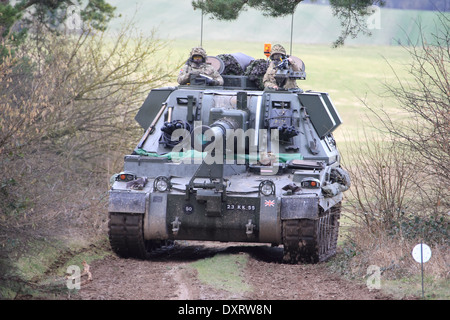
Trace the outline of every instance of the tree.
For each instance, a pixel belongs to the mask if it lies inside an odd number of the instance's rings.
[[[402,80],[397,74],[397,85],[385,84],[386,90],[390,96],[395,98],[399,107],[402,112],[401,116],[402,122],[396,119],[386,111],[378,109],[370,108],[373,113],[382,123],[385,131],[397,138],[399,144],[417,154],[422,160],[424,171],[435,178],[436,183],[441,182],[443,186],[450,186],[450,175],[449,171],[450,163],[450,82],[449,74],[450,60],[450,18],[444,13],[437,13],[435,24],[435,31],[428,39],[422,34],[419,44],[405,47],[412,59],[408,69],[412,81]],[[423,31],[424,29],[419,23],[418,28]]]
[[[123,164],[123,155],[131,150],[142,134],[141,129],[134,121],[134,117],[144,98],[152,88],[163,86],[174,80],[175,71],[180,69],[181,61],[176,64],[171,62],[166,42],[158,39],[154,30],[150,36],[138,32],[130,22],[117,32],[84,32],[77,35],[58,34],[50,31],[43,32],[39,50],[35,49],[36,41],[27,40],[17,50],[15,56],[8,55],[0,65],[0,170],[3,174],[0,180],[0,224],[28,224],[49,222],[57,215],[63,216],[67,209],[59,206],[71,205],[70,212],[82,212],[88,207],[102,205],[91,197],[78,196],[81,191],[90,194],[104,193],[104,186],[98,186],[110,177],[112,172],[118,172]],[[31,66],[27,72],[18,72],[18,61],[27,58]],[[99,208],[93,216],[100,221],[104,216]]]
[[[65,1],[32,1],[16,3],[1,2],[0,10],[8,14],[1,15],[2,36],[0,46],[5,52],[0,58],[0,171],[4,173],[0,180],[0,223],[9,220],[22,219],[26,223],[30,222],[29,217],[32,213],[37,220],[47,212],[58,212],[54,208],[50,209],[45,205],[59,203],[74,190],[81,190],[87,185],[96,183],[106,175],[109,181],[110,173],[118,170],[119,163],[137,140],[141,135],[140,129],[133,119],[145,96],[152,88],[162,86],[173,80],[173,76],[181,63],[171,63],[167,42],[157,39],[155,29],[150,36],[145,36],[136,29],[132,20],[124,25],[120,31],[104,30],[115,9],[102,0],[78,1],[86,7],[70,7],[73,2]],[[59,27],[73,8],[79,12],[83,22],[75,33]],[[20,31],[25,36],[19,44],[15,35]],[[84,176],[90,178],[73,183],[75,178]],[[48,187],[54,188],[51,192],[44,191]]]
[[[360,34],[371,35],[371,33],[368,29],[366,19],[371,14],[368,8],[370,5],[378,5],[383,6],[386,2],[382,0],[330,0],[330,4],[332,8],[333,15],[339,18],[342,27],[341,34],[333,43],[333,47],[343,46],[345,41],[349,36],[354,39]]]
[[[17,52],[16,57],[8,57],[0,66],[0,154],[14,154],[26,147],[51,149],[57,152],[65,152],[69,148],[73,156],[86,160],[102,154],[113,145],[123,143],[120,138],[126,130],[128,135],[138,129],[130,119],[141,105],[143,96],[149,92],[151,88],[161,86],[172,80],[174,72],[179,66],[172,66],[165,60],[155,57],[160,51],[167,50],[166,43],[156,38],[155,33],[147,37],[136,33],[132,25],[127,25],[120,32],[113,35],[101,32],[85,32],[76,37],[59,35],[47,32],[39,50],[34,49],[34,42],[28,41]],[[17,61],[25,57],[33,62],[33,67],[27,72],[18,72]]]
[[[434,27],[435,31],[428,39],[423,36],[419,43],[403,48],[409,53],[410,59],[407,66],[409,75],[406,79],[402,77],[392,68],[393,73],[396,77],[394,83],[384,83],[386,96],[396,102],[396,112],[386,110],[381,104],[375,107],[365,104],[377,122],[376,126],[379,136],[369,136],[365,138],[366,146],[360,142],[347,152],[350,165],[348,169],[352,178],[351,194],[354,199],[350,201],[353,218],[372,232],[383,231],[403,237],[420,238],[428,241],[448,243],[450,184],[450,93],[449,69],[450,65],[450,19],[445,13],[437,13]],[[419,30],[425,30],[419,23]]]
[[[244,11],[247,6],[262,11],[264,15],[274,17],[279,17],[288,15],[294,12],[296,7],[302,0],[228,0],[194,0],[192,3],[194,9],[202,9],[206,14],[210,14],[215,18],[219,20],[234,20],[238,18],[240,12]]]
[[[19,1],[1,0],[0,5],[0,59],[23,42],[30,29],[37,25],[49,30],[57,31],[57,26],[62,24],[67,18],[71,14],[70,9],[79,8],[80,19],[86,24],[95,29],[100,31],[104,31],[108,23],[114,16],[114,12],[116,8],[107,3],[105,0],[89,0],[83,8],[84,1],[80,0],[23,0]]]
[[[193,0],[192,3],[193,8],[202,10],[205,14],[209,14],[214,18],[220,20],[234,20],[238,18],[239,14],[247,9],[247,7],[256,9],[262,11],[263,15],[273,17],[282,17],[288,15],[293,14],[297,6],[302,0]],[[368,6],[375,5],[384,5],[385,0],[330,0],[330,4],[334,15],[340,19],[342,27],[342,31],[340,36],[333,44],[334,47],[342,46],[346,38],[350,37],[354,38],[359,34],[370,34],[365,20],[371,13],[367,10]]]

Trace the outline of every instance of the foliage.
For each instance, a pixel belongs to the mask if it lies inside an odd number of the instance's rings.
[[[55,26],[62,24],[72,12],[68,12],[68,9],[74,10],[74,8],[79,8],[81,18],[85,23],[89,23],[95,30],[105,31],[108,23],[114,16],[115,8],[103,0],[89,0],[86,5],[83,0],[45,0],[41,1],[29,0],[20,0],[11,5],[11,1],[4,1],[0,6],[5,8],[9,7],[11,12],[5,16],[13,22],[16,22],[23,18],[22,22],[28,25],[37,22],[45,25],[50,30]],[[10,23],[9,27],[13,26]]]
[[[393,138],[373,135],[365,138],[365,143],[359,142],[349,149],[346,164],[352,178],[352,185],[349,198],[347,202],[348,218],[360,229],[375,235],[381,233],[388,234],[395,238],[402,238],[414,240],[424,240],[437,243],[447,242],[449,221],[447,214],[449,204],[446,199],[448,191],[441,185],[435,185],[435,178],[421,170],[422,160],[417,154],[406,149]]]
[[[448,246],[449,236],[449,221],[442,214],[440,217],[430,216],[420,216],[416,214],[410,214],[408,215],[403,211],[398,219],[391,224],[389,234],[392,236],[398,236],[413,240],[423,240],[429,243],[446,243]]]
[[[34,39],[39,41],[41,32],[59,32],[67,18],[79,14],[78,19],[83,22],[78,26],[76,32],[82,32],[86,29],[92,28],[99,31],[105,31],[108,23],[114,16],[115,8],[103,0],[89,0],[83,9],[84,0],[62,0],[58,1],[52,0],[37,1],[33,0],[22,0],[20,1],[0,1],[0,61],[9,54],[14,53],[18,46],[23,43],[30,31]]]
[[[238,18],[240,12],[246,9],[246,6],[262,11],[265,16],[279,17],[293,13],[297,5],[304,0],[290,0],[286,1],[280,0],[232,0],[233,1],[225,0],[194,0],[192,3],[193,8],[203,10],[205,14],[210,14],[215,18],[221,20],[234,20]]]
[[[140,132],[133,118],[143,99],[151,88],[161,86],[171,81],[179,65],[167,64],[169,51],[165,50],[167,43],[157,39],[155,35],[145,37],[135,31],[132,24],[127,24],[115,34],[90,30],[78,35],[60,34],[49,32],[42,33],[39,47],[35,46],[36,42],[27,39],[15,54],[7,56],[0,66],[0,169],[3,173],[0,183],[0,210],[4,219],[15,218],[21,219],[37,212],[42,212],[55,205],[56,195],[71,187],[64,182],[77,180],[81,172],[92,179],[94,174],[109,174],[120,157],[133,147],[128,142],[137,140]],[[18,67],[20,61],[29,61],[22,67]],[[82,183],[88,185],[90,179],[81,179]],[[164,56],[158,59],[159,52],[164,52]],[[122,139],[127,135],[131,139]]]
[[[375,0],[330,0],[330,4],[334,15],[340,19],[342,28],[341,34],[335,42],[334,40],[333,47],[343,46],[345,41],[349,36],[354,39],[360,34],[371,35],[367,27],[366,19],[370,14],[367,8],[372,5],[378,4],[379,5],[384,5],[385,1],[381,0],[373,1]]]
[[[353,182],[351,190],[353,198],[351,202],[351,217],[362,228],[372,233],[382,232],[397,236],[413,239],[421,238],[434,242],[448,242],[449,185],[450,149],[449,123],[450,90],[448,72],[450,57],[450,30],[447,17],[439,13],[436,27],[438,31],[430,41],[423,39],[421,45],[406,48],[410,55],[409,71],[412,81],[403,81],[397,76],[395,84],[385,83],[387,97],[395,98],[400,112],[394,114],[381,108],[375,108],[367,106],[378,121],[377,126],[380,136],[366,136],[365,143],[355,147],[349,154],[349,167]]]
[[[103,0],[90,0],[87,5],[80,13],[81,17],[84,22],[89,21],[94,29],[105,31],[108,23],[114,16],[115,7],[112,6]]]
[[[385,84],[386,91],[389,96],[395,97],[397,103],[401,110],[402,120],[395,121],[393,116],[382,109],[369,108],[372,112],[383,124],[383,130],[397,139],[400,145],[418,154],[422,160],[424,170],[435,179],[435,184],[441,184],[448,187],[450,183],[450,173],[448,169],[450,165],[450,116],[449,112],[450,100],[450,82],[449,78],[450,54],[450,19],[448,15],[438,13],[436,17],[435,33],[427,40],[423,35],[420,44],[404,48],[409,53],[411,60],[408,71],[413,81],[403,81],[393,69],[397,81],[395,85]],[[419,23],[419,28],[424,29]]]
[[[253,8],[262,12],[264,16],[277,17],[281,17],[293,14],[301,0],[291,0],[287,1],[279,0],[219,0],[192,0],[192,8],[201,10],[206,14],[210,14],[212,18],[220,20],[234,20],[238,18],[240,12],[245,11],[247,7]],[[375,5],[383,6],[386,2],[382,0],[329,0],[333,11],[333,15],[340,19],[342,27],[341,36],[332,44],[335,48],[343,45],[346,38],[350,37],[354,38],[359,34],[370,34],[367,27],[366,19],[371,13],[367,10],[368,6]]]

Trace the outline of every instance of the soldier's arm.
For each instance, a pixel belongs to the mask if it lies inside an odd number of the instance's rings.
[[[292,58],[288,58],[289,63],[292,68],[293,71],[302,71],[301,68]]]
[[[205,74],[211,77],[214,81],[213,85],[220,86],[222,86],[224,82],[223,78],[215,68],[209,65],[205,65]]]
[[[223,77],[220,75],[218,71],[214,69],[213,78],[215,81],[216,82],[215,85],[222,86],[224,83]]]
[[[188,83],[189,83],[190,79],[190,74],[189,70],[190,68],[186,65],[184,66],[183,66],[179,73],[178,78],[177,80],[179,84],[184,85]]]
[[[265,88],[272,88],[277,89],[278,87],[276,83],[274,75],[276,71],[272,67],[271,65],[270,65],[265,74],[263,78],[263,83]]]

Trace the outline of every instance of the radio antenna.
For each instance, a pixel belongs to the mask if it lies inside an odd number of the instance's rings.
[[[292,55],[292,50],[293,34],[293,27],[294,19],[295,7],[292,14],[291,23],[291,31],[290,46],[290,55]]]
[[[202,8],[201,15],[201,36],[200,43],[200,47],[204,47],[202,46],[203,34],[203,19],[204,13],[203,15],[203,10]]]

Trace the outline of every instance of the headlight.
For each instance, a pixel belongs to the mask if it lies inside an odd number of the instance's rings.
[[[137,177],[134,173],[128,172],[122,172],[118,174],[115,179],[117,181],[127,182],[135,180]]]
[[[312,178],[306,178],[301,181],[301,187],[304,188],[320,188],[320,181],[318,179]]]
[[[158,176],[154,181],[154,190],[161,192],[164,192],[170,189],[171,187],[170,179],[164,176]]]
[[[259,192],[265,196],[274,195],[275,193],[275,184],[270,180],[265,180],[261,182],[259,186]]]

